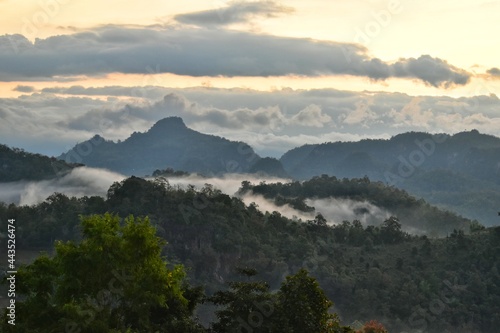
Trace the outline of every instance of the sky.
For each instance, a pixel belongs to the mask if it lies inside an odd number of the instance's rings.
[[[78,0],[0,0],[0,143],[55,157],[97,133],[110,140],[124,140],[133,132],[144,132],[163,117],[181,116],[189,127],[199,131],[249,143],[260,155],[278,157],[288,150],[302,144],[390,137],[406,131],[446,132],[450,134],[473,129],[500,137],[500,61],[499,24],[500,1],[461,0],[421,1],[399,0],[310,0],[258,1],[194,0],[181,2],[148,0],[142,2]]]

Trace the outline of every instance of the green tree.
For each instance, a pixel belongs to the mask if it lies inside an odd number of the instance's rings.
[[[217,305],[225,307],[215,313],[219,321],[212,324],[212,331],[218,333],[250,332],[257,333],[270,332],[271,320],[275,310],[275,302],[274,297],[269,291],[269,287],[266,282],[248,280],[257,274],[256,270],[252,269],[240,269],[237,271],[242,275],[246,277],[247,281],[231,282],[229,284],[230,289],[226,291],[218,291],[207,300]]]
[[[401,230],[402,226],[397,217],[391,216],[390,218],[384,221],[381,227],[381,234],[382,240],[386,243],[392,244],[393,243],[397,243],[403,240],[406,234]]]
[[[277,315],[275,321],[274,332],[301,333],[351,332],[350,328],[346,327],[341,327],[337,315],[329,313],[329,308],[334,305],[325,295],[315,278],[309,276],[307,270],[302,269],[296,274],[291,276],[287,276],[278,293]]]
[[[161,256],[161,252],[164,242],[155,235],[155,229],[146,218],[142,219],[129,216],[121,226],[119,217],[108,214],[82,218],[81,224],[83,238],[81,242],[56,242],[54,257],[42,255],[31,264],[20,269],[17,276],[18,290],[23,300],[18,302],[16,312],[17,321],[15,326],[5,325],[2,330],[9,333],[14,327],[16,332],[108,332],[112,331],[123,332],[130,330],[134,332],[201,332],[200,327],[190,318],[195,306],[201,296],[201,290],[190,288],[185,281],[185,273],[183,267],[179,266],[169,269]]]

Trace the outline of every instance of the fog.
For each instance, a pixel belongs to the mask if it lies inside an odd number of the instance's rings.
[[[108,190],[112,183],[121,181],[126,178],[125,176],[108,170],[84,167],[79,167],[62,177],[44,181],[24,181],[0,184],[0,201],[7,203],[14,203],[20,205],[33,205],[41,202],[54,193],[62,193],[68,196],[80,197],[96,195],[105,197]],[[313,219],[319,212],[323,215],[329,224],[338,224],[345,220],[351,221],[355,219],[360,220],[364,225],[379,224],[391,215],[388,211],[382,209],[366,201],[362,202],[345,199],[307,199],[306,204],[315,208],[315,211],[307,213],[295,209],[288,205],[278,206],[271,200],[265,198],[261,195],[249,193],[239,196],[247,206],[254,202],[262,212],[271,212],[276,211],[288,218],[296,220],[300,219],[304,221]],[[243,174],[228,174],[221,177],[204,177],[195,174],[184,177],[175,177],[167,178],[170,185],[185,188],[192,184],[198,190],[208,184],[228,195],[235,196],[243,181],[248,181],[253,184],[257,184],[261,182],[272,183],[280,182],[285,183],[290,181],[289,179]]]
[[[170,185],[186,188],[189,184],[195,186],[195,188],[200,189],[206,185],[204,184],[210,184],[224,193],[230,195],[234,195],[238,190],[240,188],[243,181],[248,181],[253,184],[259,184],[260,182],[273,183],[281,182],[286,183],[290,181],[289,179],[274,177],[266,177],[253,174],[226,174],[220,177],[203,177],[195,174],[184,177],[175,177],[167,178]]]
[[[356,201],[348,199],[337,199],[333,198],[319,199],[307,199],[306,204],[315,208],[315,211],[307,213],[295,209],[288,205],[278,206],[271,200],[265,198],[261,195],[251,194],[247,194],[240,196],[246,205],[253,203],[257,205],[259,210],[263,212],[271,212],[276,211],[288,218],[292,219],[312,220],[318,213],[322,214],[329,224],[338,224],[345,220],[352,221],[356,219],[365,225],[378,225],[383,221],[393,215],[388,211],[380,208],[366,201]],[[219,178],[204,178],[196,175],[192,175],[187,177],[180,177],[168,178],[169,185],[178,186],[185,188],[189,185],[195,186],[195,188],[200,189],[207,184],[211,184],[216,188],[229,195],[235,195],[238,190],[241,186],[241,182],[246,180],[253,184],[258,184],[263,181],[267,183],[273,183],[280,182],[285,183],[291,181],[287,179],[268,177],[263,178],[254,175],[242,174],[229,174]]]
[[[54,193],[62,193],[68,196],[82,197],[95,195],[106,196],[107,191],[113,182],[124,180],[125,176],[108,170],[84,167],[80,167],[74,169],[65,176],[49,180],[41,181],[23,181],[0,184],[0,201],[7,203],[14,203],[20,205],[33,205],[42,202],[48,197]]]
[[[378,207],[366,201],[357,201],[346,199],[326,198],[328,199],[307,199],[306,202],[307,205],[315,207],[316,211],[315,213],[321,213],[330,224],[338,224],[345,220],[349,221],[358,220],[365,225],[378,225],[393,214],[388,211]]]

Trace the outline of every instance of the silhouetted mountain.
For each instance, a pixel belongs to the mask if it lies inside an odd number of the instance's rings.
[[[284,178],[291,178],[286,172],[283,167],[280,161],[274,158],[266,157],[267,158],[262,158],[257,161],[250,169],[249,173],[254,173]]]
[[[22,180],[44,180],[57,177],[66,173],[79,165],[75,164],[69,164],[52,157],[52,158],[43,155],[30,153],[18,148],[9,148],[8,146],[0,144],[0,182],[10,182]]]
[[[288,174],[297,179],[306,179],[323,174],[331,175],[341,178],[357,178],[367,176],[372,180],[377,180],[399,187],[424,198],[430,202],[458,212],[470,218],[477,218],[487,224],[494,224],[497,219],[496,213],[500,200],[500,138],[489,135],[485,135],[475,130],[456,134],[452,136],[444,134],[439,135],[417,132],[406,133],[395,136],[388,140],[363,140],[359,142],[339,142],[314,145],[307,145],[293,149],[284,154],[280,160]]]
[[[141,175],[152,174],[155,170],[170,168],[177,170],[207,174],[232,173],[248,172],[251,166],[260,158],[249,145],[242,142],[235,142],[216,136],[203,134],[186,127],[182,119],[178,117],[169,117],[159,121],[148,131],[144,133],[135,132],[128,138],[122,142],[107,141],[98,135],[78,145],[58,158],[68,161],[82,163],[88,166],[108,169],[128,175]]]

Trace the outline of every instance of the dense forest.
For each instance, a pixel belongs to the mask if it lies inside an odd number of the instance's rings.
[[[109,141],[97,135],[90,139],[78,144],[67,152],[58,157],[66,162],[83,163],[90,167],[104,168],[127,175],[143,176],[152,174],[154,170],[167,167],[190,172],[195,172],[207,174],[216,174],[240,172],[248,172],[251,166],[260,158],[247,143],[231,141],[221,137],[201,133],[186,127],[182,119],[178,117],[171,117],[160,120],[144,133],[135,132],[125,140],[118,142]]]
[[[500,278],[500,228],[483,228],[479,223],[468,223],[466,228],[458,228],[442,238],[412,235],[403,230],[404,218],[395,215],[372,225],[365,225],[356,220],[330,225],[321,214],[308,221],[291,220],[275,212],[261,212],[256,204],[245,205],[241,199],[229,196],[207,184],[203,189],[172,187],[164,177],[151,181],[132,177],[110,187],[107,198],[93,197],[69,198],[61,194],[54,194],[41,204],[30,206],[0,205],[1,228],[6,229],[6,219],[15,218],[17,225],[18,249],[47,249],[55,258],[63,254],[64,245],[51,246],[56,240],[82,247],[89,235],[80,222],[80,216],[110,213],[123,218],[132,215],[142,222],[147,216],[157,237],[167,242],[161,252],[171,266],[182,265],[190,286],[202,286],[207,301],[195,309],[201,323],[217,332],[224,332],[222,323],[234,314],[223,309],[251,311],[251,306],[232,303],[231,298],[242,293],[254,297],[283,299],[280,295],[287,284],[295,280],[316,281],[326,298],[335,303],[331,310],[341,318],[331,317],[326,321],[339,326],[378,320],[391,332],[446,332],[496,332],[500,324]],[[327,181],[313,180],[295,188],[305,194],[310,186],[318,195],[357,186],[360,180],[344,181],[347,187],[343,188],[332,178]],[[240,191],[276,191],[285,202],[297,194],[292,191],[295,185],[255,185],[243,183]],[[406,202],[410,199],[403,191],[392,191],[393,200]],[[264,325],[260,332],[278,332]],[[247,278],[242,278],[239,267],[246,268]],[[376,192],[381,204],[387,199],[380,194]],[[417,201],[419,208],[432,209]],[[368,188],[381,186],[365,182]]]
[[[21,180],[38,180],[52,178],[75,166],[62,162],[83,163],[90,167],[104,168],[127,175],[145,176],[166,168],[210,176],[237,173],[248,173],[297,180],[305,180],[325,174],[343,179],[368,177],[372,181],[377,181],[408,191],[411,195],[425,199],[428,203],[490,226],[497,225],[498,203],[500,199],[500,137],[482,134],[475,130],[450,135],[419,132],[410,132],[397,135],[387,140],[366,139],[356,142],[332,142],[303,146],[291,149],[278,159],[267,157],[261,158],[248,144],[198,132],[187,127],[180,117],[171,117],[160,120],[144,133],[136,132],[123,141],[113,142],[98,135],[77,145],[58,157],[63,161],[0,146],[0,183]]]
[[[287,173],[295,179],[304,180],[323,174],[344,178],[359,178],[367,176],[373,181],[380,181],[406,190],[412,194],[424,198],[430,203],[456,212],[472,219],[477,219],[488,226],[497,224],[496,214],[500,197],[500,138],[480,133],[476,130],[451,135],[445,134],[433,134],[421,132],[410,132],[397,135],[387,140],[376,140],[368,139],[357,142],[333,142],[297,147],[285,153],[280,160]]]
[[[372,182],[367,177],[350,179],[339,179],[332,176],[322,175],[303,182],[296,181],[287,183],[275,183],[267,184],[263,182],[254,186],[247,182],[243,182],[242,187],[239,192],[242,195],[249,192],[262,195],[266,198],[273,200],[276,205],[280,206],[287,204],[298,210],[305,211],[315,210],[306,204],[307,199],[320,198],[350,199],[360,202],[366,201],[378,207],[385,209],[401,219],[404,228],[417,232],[434,236],[440,235],[444,236],[455,230],[468,230],[471,224],[477,224],[477,221],[471,221],[448,211],[444,211],[430,205],[422,199],[417,199],[406,192],[393,186],[388,186],[381,182]],[[355,213],[359,216],[372,213],[365,208],[361,211]]]
[[[82,164],[69,164],[57,159],[38,154],[30,153],[18,148],[11,148],[5,145],[0,144],[0,182],[12,182],[22,180],[43,180],[52,178],[66,174],[68,172],[75,167]]]

